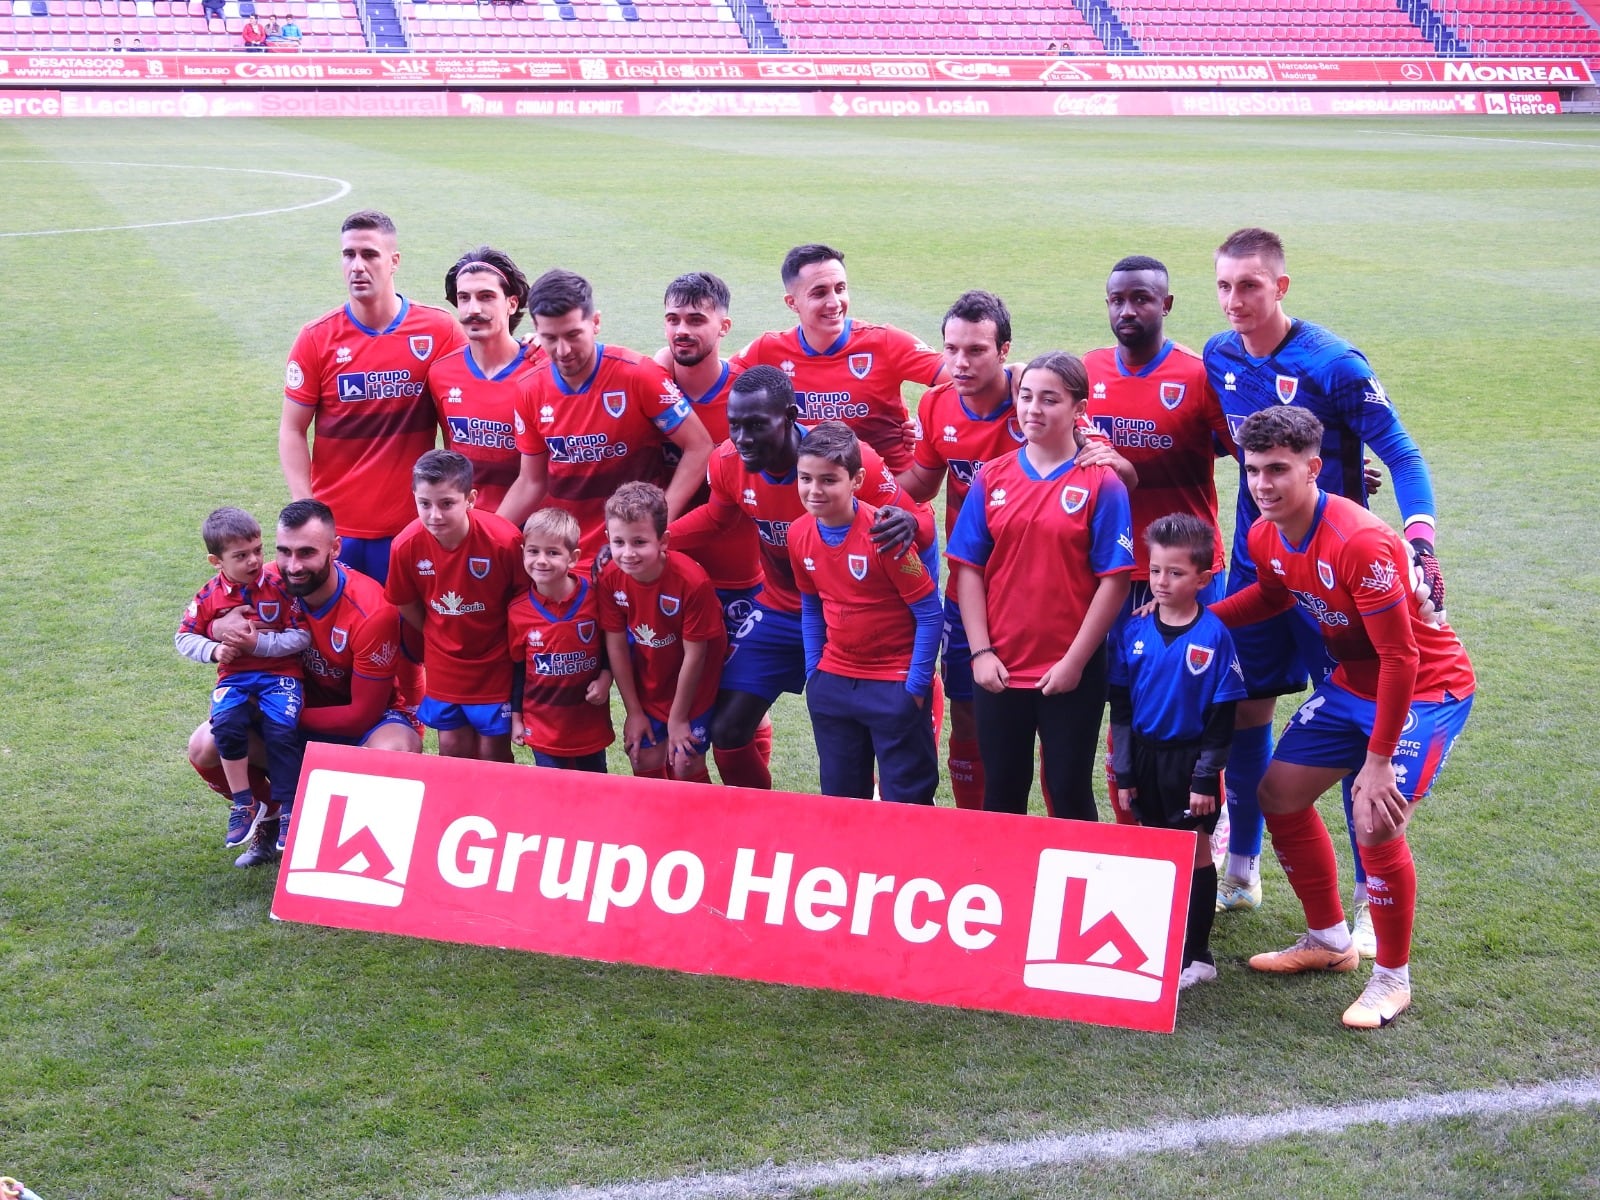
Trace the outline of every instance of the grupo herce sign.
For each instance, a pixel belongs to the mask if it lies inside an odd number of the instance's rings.
[[[1194,834],[557,771],[312,744],[307,751],[289,849],[282,864],[272,911],[277,919],[943,1004],[1160,1031],[1173,1029]]]

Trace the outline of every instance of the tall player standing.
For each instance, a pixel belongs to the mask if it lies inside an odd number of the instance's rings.
[[[780,267],[786,305],[799,319],[794,329],[762,334],[733,359],[736,368],[760,365],[776,366],[792,379],[802,422],[839,420],[850,426],[897,473],[910,467],[911,453],[906,438],[910,418],[900,390],[904,382],[926,387],[939,381],[943,356],[910,333],[891,326],[860,322],[849,316],[850,300],[843,253],[821,243],[792,247]]]
[[[341,254],[349,302],[303,327],[289,354],[278,442],[280,463],[292,499],[318,498],[333,510],[339,523],[342,561],[382,583],[387,577],[390,542],[416,515],[410,496],[410,466],[436,443],[437,419],[424,382],[430,365],[466,340],[452,315],[440,309],[413,302],[396,292],[394,278],[401,261],[394,221],[381,211],[364,210],[351,214],[341,225]],[[314,427],[315,448],[307,441]]]
[[[1323,491],[1364,503],[1368,491],[1363,477],[1364,447],[1369,445],[1392,474],[1404,532],[1429,605],[1443,617],[1444,585],[1434,554],[1435,505],[1426,463],[1364,355],[1343,339],[1317,325],[1288,316],[1282,305],[1290,285],[1282,239],[1265,229],[1247,228],[1232,233],[1215,253],[1218,300],[1231,328],[1210,338],[1203,352],[1207,374],[1234,431],[1255,412],[1289,406],[1305,407],[1323,427],[1318,483]],[[1272,722],[1276,698],[1321,682],[1332,668],[1313,620],[1300,611],[1288,611],[1272,620],[1240,631],[1235,641],[1251,698],[1239,704],[1237,729],[1227,771],[1230,834],[1228,863],[1218,891],[1218,910],[1253,908],[1260,902],[1259,861],[1263,824],[1256,791],[1272,757]],[[1257,574],[1246,537],[1260,514],[1241,470],[1232,564],[1227,587],[1230,595],[1254,583]],[[1363,937],[1371,916],[1358,875],[1354,914]]]
[[[918,404],[917,437],[912,464],[898,475],[899,484],[915,502],[930,502],[946,479],[945,532],[948,540],[979,469],[987,461],[1017,450],[1026,440],[1017,421],[1011,370],[1006,365],[1012,334],[1010,314],[1003,300],[989,292],[975,290],[962,294],[946,313],[942,326],[944,369],[949,379],[925,393]],[[941,650],[941,671],[950,713],[951,729],[947,760],[952,792],[958,808],[983,808],[984,774],[977,738],[970,645],[961,619],[953,571],[944,592],[944,635]]]

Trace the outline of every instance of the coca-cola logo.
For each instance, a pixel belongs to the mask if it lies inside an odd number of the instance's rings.
[[[1068,94],[1059,96],[1054,100],[1053,110],[1056,116],[1119,116],[1118,97],[1111,93],[1093,93],[1088,95]]]

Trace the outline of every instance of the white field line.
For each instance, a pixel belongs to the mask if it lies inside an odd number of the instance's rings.
[[[349,194],[354,187],[350,182],[334,177],[287,171],[199,165],[101,161],[3,159],[0,165],[41,165],[62,166],[73,165],[138,168],[150,170],[208,171],[240,173],[319,181],[336,185],[336,191],[319,199],[290,206],[196,218],[119,225],[8,232],[0,232],[0,238],[37,237],[113,231],[124,231],[193,225],[279,215],[316,207],[334,202]]]
[[[1584,149],[1600,149],[1600,142],[1577,143],[1479,135],[1475,134],[1438,134],[1396,130],[1368,129],[1360,132],[1376,135],[1444,140],[1457,140],[1473,142],[1488,142],[1512,145]]]
[[[799,1190],[891,1180],[935,1181],[958,1175],[987,1175],[1160,1153],[1210,1150],[1219,1145],[1247,1146],[1296,1135],[1326,1135],[1367,1124],[1396,1126],[1464,1116],[1499,1116],[1569,1106],[1600,1104],[1600,1075],[1534,1086],[1443,1093],[1396,1100],[1374,1100],[1333,1107],[1309,1107],[1256,1116],[1228,1116],[1092,1134],[1046,1137],[937,1152],[896,1155],[819,1164],[769,1165],[742,1172],[682,1176],[672,1179],[498,1194],[490,1200],[723,1200],[784,1195]]]

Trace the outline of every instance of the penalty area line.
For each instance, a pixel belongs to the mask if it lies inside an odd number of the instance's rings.
[[[953,1176],[995,1174],[1161,1153],[1209,1150],[1219,1145],[1248,1146],[1297,1135],[1327,1135],[1365,1124],[1400,1126],[1466,1116],[1497,1116],[1600,1103],[1599,1075],[1540,1085],[1443,1093],[1392,1100],[1373,1100],[1333,1107],[1307,1107],[1256,1116],[1227,1116],[1091,1134],[1043,1137],[1022,1141],[819,1164],[768,1165],[738,1173],[686,1175],[671,1179],[497,1194],[488,1200],[723,1200],[788,1194],[800,1190],[892,1180],[936,1181]]]
[[[280,215],[317,207],[338,201],[353,190],[352,182],[335,177],[288,171],[188,164],[173,164],[109,161],[0,159],[4,165],[29,165],[119,167],[152,169],[225,172],[317,181],[336,185],[336,191],[319,199],[288,206],[203,217],[116,225],[8,232],[0,231],[0,238],[38,237],[116,231],[129,231],[203,224]]]

